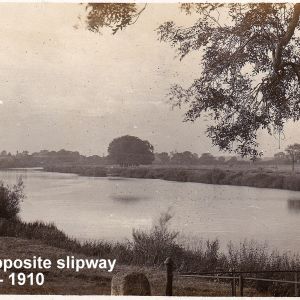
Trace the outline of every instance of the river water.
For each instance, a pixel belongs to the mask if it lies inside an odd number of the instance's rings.
[[[83,177],[71,174],[51,173],[28,169],[0,171],[0,179],[7,183],[15,183],[17,178],[21,176],[25,185],[26,198],[21,206],[21,218],[26,221],[40,220],[54,223],[70,236],[85,240],[101,239],[119,241],[130,239],[133,228],[148,229],[156,222],[161,213],[169,211],[173,216],[169,226],[179,231],[186,240],[193,240],[219,238],[224,246],[230,240],[237,244],[245,239],[266,242],[271,246],[283,251],[300,252],[300,209],[299,205],[300,193],[286,190],[265,189],[192,183],[174,182],[152,179],[101,178]]]

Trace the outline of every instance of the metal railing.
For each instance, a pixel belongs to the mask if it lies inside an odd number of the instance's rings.
[[[174,274],[176,277],[187,278],[191,277],[194,278],[220,279],[230,280],[231,284],[231,296],[237,296],[236,283],[238,283],[239,296],[244,297],[244,287],[245,281],[251,281],[274,282],[279,283],[294,284],[294,296],[299,296],[299,287],[300,281],[298,281],[298,276],[299,270],[277,270],[273,271],[269,270],[263,271],[264,270],[252,271],[237,271],[231,270],[227,271],[192,273],[182,273],[173,271],[173,261],[169,256],[165,261],[167,277],[166,288],[166,296],[173,296],[173,280]],[[294,280],[285,280],[265,278],[247,277],[252,274],[266,274],[268,273],[272,274],[277,273],[294,273]]]

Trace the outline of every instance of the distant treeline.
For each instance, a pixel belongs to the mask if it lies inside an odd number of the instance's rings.
[[[251,163],[249,162],[254,162],[258,164],[267,165],[274,164],[272,165],[283,164],[296,164],[300,162],[300,144],[289,145],[285,152],[281,152],[275,153],[273,157],[263,159],[260,157],[254,157],[251,159],[247,158],[243,159],[237,156],[214,156],[210,153],[204,153],[199,156],[197,153],[193,153],[189,151],[180,152],[176,152],[166,153],[168,152],[155,153],[155,159],[153,164],[174,165],[243,165]]]
[[[54,165],[74,166],[78,166],[82,165],[87,166],[102,166],[115,164],[109,156],[102,156],[95,155],[89,156],[85,156],[76,151],[70,151],[62,149],[63,150],[55,151],[42,150],[31,154],[27,151],[19,152],[12,154],[4,150],[0,154],[0,168],[14,168],[37,167],[46,167]],[[249,161],[241,160],[234,156],[228,157],[220,156],[216,157],[209,153],[204,153],[199,156],[198,154],[187,151],[182,152],[173,152],[169,153],[165,152],[158,153],[154,153],[155,160],[151,164],[160,165],[191,165],[204,164],[208,165],[229,164],[227,165],[236,164],[247,164]]]
[[[18,168],[35,167],[64,166],[96,166],[117,165],[110,156],[97,156],[99,155],[86,156],[81,154],[77,151],[70,151],[62,149],[63,150],[55,151],[42,150],[31,154],[27,151],[19,152],[12,154],[4,150],[0,154],[0,168]],[[235,165],[246,165],[252,162],[248,159],[242,159],[236,156],[215,156],[210,153],[204,153],[200,155],[187,151],[182,152],[169,152],[154,153],[154,160],[152,161],[152,165],[182,165],[186,166],[191,165],[210,165],[215,166],[222,165],[226,165],[230,166]],[[258,157],[255,159],[255,163],[268,165],[269,164],[290,164],[292,160],[290,155],[281,152],[274,155],[274,157],[267,160],[263,160]],[[88,171],[82,169],[82,172],[90,172],[90,170]],[[295,160],[295,164],[297,164],[298,160]]]
[[[4,150],[0,154],[0,168],[46,167],[54,165],[77,166],[83,165],[87,166],[92,165],[94,166],[109,165],[115,164],[108,156],[102,156],[95,155],[89,156],[85,156],[76,151],[70,151],[62,149],[63,150],[55,151],[42,150],[31,154],[27,151],[19,152],[12,154]],[[205,164],[221,164],[225,163],[229,164],[234,163],[246,163],[243,161],[238,161],[237,157],[226,158],[222,156],[218,157],[215,157],[209,153],[204,153],[199,158],[198,154],[187,151],[180,153],[181,152],[171,153],[163,152],[154,154],[155,159],[151,164],[163,164],[161,165],[169,164],[182,165]]]
[[[8,154],[5,150],[0,153],[0,168],[12,168],[35,167],[45,167],[45,166],[61,164],[66,165],[105,165],[110,163],[107,157],[101,157],[97,155],[87,156],[82,155],[76,151],[70,151],[62,149],[63,150],[55,151],[42,150],[39,152],[35,152],[31,154],[28,151],[18,152],[14,155],[8,152]]]
[[[229,164],[227,165],[236,164],[248,164],[250,160],[244,160],[235,156],[215,156],[210,153],[204,153],[199,156],[197,153],[193,153],[189,151],[185,151],[183,152],[176,152],[166,153],[168,152],[155,153],[155,159],[152,164],[173,165],[210,165]],[[256,158],[257,161],[261,160],[260,158]]]

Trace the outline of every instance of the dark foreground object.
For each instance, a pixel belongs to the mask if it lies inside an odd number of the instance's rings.
[[[115,275],[114,276],[112,280],[111,287],[111,295],[123,295],[146,296],[151,296],[151,291],[150,284],[147,278],[144,273],[138,272],[133,272],[131,273],[124,273],[126,274],[119,273]]]

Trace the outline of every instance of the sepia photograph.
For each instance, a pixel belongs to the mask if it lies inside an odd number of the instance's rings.
[[[300,287],[300,7],[300,3],[257,2],[225,3],[113,3],[2,3],[0,7],[0,240],[0,295],[67,295],[243,297],[298,297]]]

